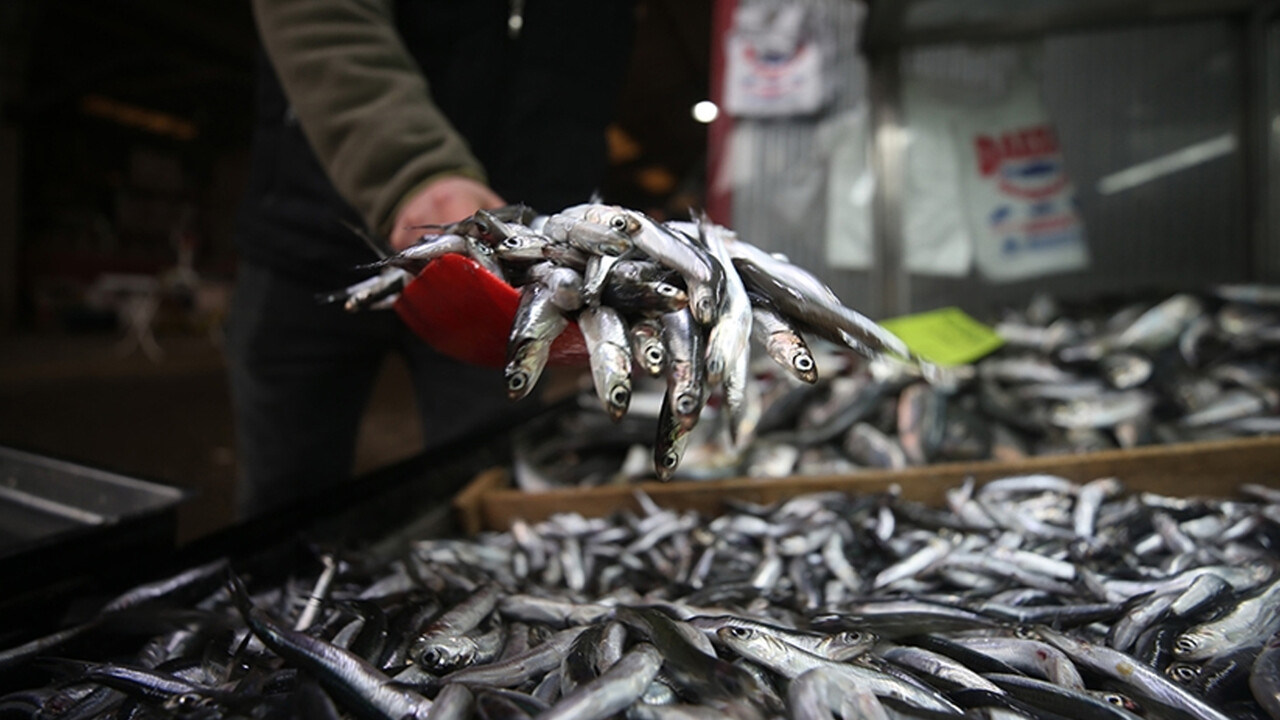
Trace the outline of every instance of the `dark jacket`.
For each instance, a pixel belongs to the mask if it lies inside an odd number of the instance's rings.
[[[605,163],[605,131],[630,50],[633,4],[630,0],[526,0],[519,36],[509,35],[510,1],[475,0],[253,0],[264,52],[260,58],[256,124],[249,183],[237,226],[240,256],[327,289],[367,276],[351,267],[373,260],[372,252],[343,224],[364,225],[385,236],[401,202],[426,183],[443,174],[460,174],[487,181],[503,198],[549,212],[584,200],[600,185]]]

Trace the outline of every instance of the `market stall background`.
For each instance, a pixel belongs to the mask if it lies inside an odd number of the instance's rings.
[[[858,3],[830,0],[681,3],[641,2],[640,42],[617,121],[609,133],[613,170],[604,196],[662,219],[706,205],[718,220],[823,278],[847,304],[878,318],[954,304],[985,320],[1041,290],[1074,302],[1109,296],[1153,298],[1218,283],[1280,280],[1280,210],[1274,192],[1280,159],[1280,39],[1275,2],[1052,2],[1025,16],[997,3],[969,15],[946,2]],[[184,543],[224,527],[230,518],[234,451],[218,342],[235,263],[229,236],[247,156],[253,38],[247,5],[200,1],[177,7],[147,0],[108,5],[76,0],[52,5],[26,0],[0,7],[0,144],[0,442],[198,491],[199,501],[179,508],[178,539]],[[1001,52],[1027,56],[1054,133],[1055,159],[1076,188],[1068,213],[1078,216],[1089,265],[1010,282],[994,283],[975,265],[928,275],[911,266],[910,142],[917,118],[905,96],[914,77],[941,85],[1000,86]],[[689,111],[704,98],[722,102],[730,31],[750,28],[751,11],[796,8],[827,66],[826,86],[817,105],[789,115],[759,118],[722,111],[708,131]],[[389,366],[361,434],[360,472],[371,473],[418,452],[404,374]],[[861,123],[862,163],[875,182],[858,186],[866,260],[836,259],[832,229],[847,166],[850,117]]]
[[[662,219],[706,204],[717,220],[823,278],[847,304],[878,318],[954,304],[985,320],[1006,307],[1023,307],[1036,290],[1076,303],[1114,296],[1153,302],[1177,292],[1200,292],[1213,283],[1280,282],[1280,204],[1273,193],[1280,156],[1280,2],[1049,2],[1022,16],[1016,3],[874,2],[867,6],[843,0],[676,2],[641,3],[641,39],[618,120],[609,133],[613,172],[604,196]],[[600,518],[615,510],[666,518],[693,507],[712,518],[732,498],[742,509],[820,489],[889,494],[854,501],[895,505],[913,498],[963,504],[968,481],[1039,470],[1085,483],[1115,474],[1173,510],[1193,492],[1229,496],[1245,481],[1274,486],[1278,447],[1273,438],[1119,451],[1090,456],[770,481],[733,479],[651,486],[647,497],[626,486],[552,492],[532,499],[506,486],[509,437],[477,438],[428,456],[416,455],[414,414],[394,368],[390,368],[362,432],[360,483],[257,522],[227,529],[234,455],[218,341],[234,261],[229,234],[246,161],[253,42],[246,4],[70,1],[54,5],[28,0],[0,5],[0,350],[0,442],[196,491],[197,500],[111,546],[100,544],[75,570],[59,574],[58,548],[44,547],[45,576],[3,599],[0,635],[12,644],[94,615],[103,602],[131,585],[229,556],[260,585],[312,577],[327,549],[374,542],[391,556],[418,541],[490,529],[571,509]],[[972,263],[925,263],[913,248],[912,143],[923,137],[915,96],[921,86],[999,89],[1023,71],[1034,77],[1044,116],[998,142],[1012,160],[1052,160],[1011,167],[1011,183],[1063,172],[1075,189],[1064,206],[1031,205],[1031,212],[1076,224],[1079,254],[1056,269],[999,273],[971,246]],[[780,116],[725,112],[726,54],[775,12],[789,10],[827,70],[824,89]],[[851,259],[832,230],[850,198],[856,206],[861,258]],[[1274,500],[1252,518],[1263,554],[1273,551]],[[708,135],[689,110],[708,97],[723,106]],[[64,514],[89,526],[116,520],[91,504]],[[5,498],[30,496],[14,466]],[[182,546],[173,556],[153,533],[158,529]],[[1143,542],[1176,544],[1151,532]],[[848,177],[851,156],[865,172]]]

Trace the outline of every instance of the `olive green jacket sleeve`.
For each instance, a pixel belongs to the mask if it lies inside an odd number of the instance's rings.
[[[338,191],[378,233],[388,234],[399,206],[415,191],[440,175],[457,174],[485,181],[484,171],[464,140],[434,104],[426,80],[402,42],[393,22],[392,0],[253,0],[254,15],[267,53],[310,144]]]

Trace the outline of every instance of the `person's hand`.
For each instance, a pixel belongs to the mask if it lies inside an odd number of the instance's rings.
[[[506,202],[485,184],[463,176],[446,176],[428,184],[400,208],[392,230],[390,239],[393,251],[399,252],[415,244],[426,233],[431,231],[414,226],[447,224],[467,218],[480,209],[492,209],[504,206]]]

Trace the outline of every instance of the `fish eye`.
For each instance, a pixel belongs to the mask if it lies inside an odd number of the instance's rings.
[[[673,469],[677,467],[679,460],[678,455],[674,452],[668,452],[662,457],[663,466],[668,469]]]
[[[622,386],[616,386],[612,391],[610,397],[610,402],[616,406],[625,406],[629,404],[631,394],[629,390]]]
[[[629,225],[628,220],[624,214],[616,214],[609,220],[609,226],[615,230],[625,232]]]
[[[730,626],[728,629],[729,634],[738,639],[749,639],[755,636],[755,631],[750,628],[734,626]]]
[[[853,643],[861,640],[863,636],[860,632],[851,630],[840,633],[839,637],[841,641]]]
[[[686,394],[679,397],[676,402],[676,410],[678,414],[685,415],[691,414],[696,408],[697,403],[696,399],[691,396]]]
[[[1174,644],[1174,652],[1188,653],[1196,649],[1199,643],[1193,638],[1185,636],[1178,638]]]
[[[1176,681],[1185,684],[1190,683],[1197,679],[1199,673],[1199,669],[1191,665],[1182,664],[1170,666],[1167,670],[1168,675]]]
[[[503,242],[504,247],[514,248],[518,247],[523,244],[521,238],[517,237],[510,237]]]
[[[679,291],[675,286],[664,283],[657,284],[656,292],[661,295],[672,297],[676,296]]]
[[[718,374],[723,370],[723,360],[717,357],[708,361],[707,368],[710,372]]]
[[[195,693],[182,693],[174,696],[171,700],[172,707],[179,710],[188,710],[200,707],[203,703],[203,697]]]
[[[527,383],[527,375],[523,372],[517,372],[508,377],[508,388],[513,391],[518,391],[523,389]]]
[[[807,372],[813,369],[814,365],[814,362],[812,357],[805,352],[794,357],[792,362],[794,367],[801,372]]]

